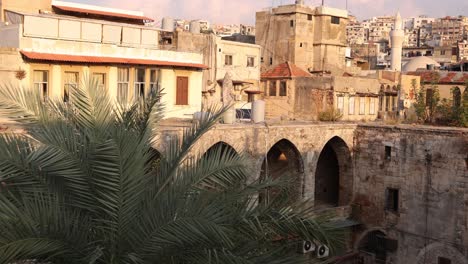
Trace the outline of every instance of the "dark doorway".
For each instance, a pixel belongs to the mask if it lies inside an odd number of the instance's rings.
[[[291,202],[295,201],[302,197],[302,190],[301,186],[303,175],[303,164],[301,156],[298,150],[290,141],[283,139],[277,143],[268,151],[267,156],[262,165],[262,167],[260,179],[277,179],[279,178],[284,179],[284,185],[282,180],[281,183],[281,188],[273,188],[259,195],[259,203],[268,203],[274,200],[279,200]]]
[[[338,137],[334,137],[325,145],[320,154],[317,164],[315,176],[315,205],[318,207],[332,207],[349,204],[352,198],[353,182],[351,155],[349,149],[344,141]]]
[[[387,253],[387,242],[386,236],[383,232],[379,231],[372,231],[367,234],[359,243],[359,248],[360,255],[365,256],[373,256],[373,263],[382,264],[386,263]]]
[[[315,199],[316,205],[322,205],[337,206],[339,201],[339,177],[340,173],[339,164],[337,156],[330,143],[327,143],[321,153],[319,159],[317,166],[316,174],[315,189]]]

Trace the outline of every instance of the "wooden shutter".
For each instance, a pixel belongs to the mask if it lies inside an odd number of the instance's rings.
[[[176,105],[188,105],[188,77],[177,77],[177,82],[176,87],[177,85],[176,96]]]

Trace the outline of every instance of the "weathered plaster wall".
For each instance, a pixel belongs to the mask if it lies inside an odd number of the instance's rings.
[[[367,228],[382,227],[392,239],[398,239],[398,251],[390,257],[391,263],[411,264],[416,263],[438,263],[438,256],[450,259],[454,264],[467,263],[468,251],[468,130],[462,129],[396,127],[364,125],[358,127],[356,134],[356,142],[354,155],[355,169],[355,203],[361,207],[361,220]],[[399,211],[393,212],[385,209],[387,188],[399,189]],[[385,147],[391,147],[390,156],[386,156]]]

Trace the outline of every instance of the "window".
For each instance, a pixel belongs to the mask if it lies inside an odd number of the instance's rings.
[[[225,55],[225,65],[233,65],[233,56],[231,55]]]
[[[271,96],[275,96],[277,95],[276,90],[276,81],[270,81],[269,84],[269,91],[268,95]]]
[[[129,79],[129,69],[127,68],[118,68],[118,74],[117,93],[117,100],[120,102],[127,102],[128,100]]]
[[[46,100],[48,96],[48,71],[34,71],[33,74],[34,88],[37,90],[39,90],[40,95],[43,100]]]
[[[344,97],[342,96],[338,96],[337,99],[337,108],[340,113],[343,113],[344,109]]]
[[[78,73],[76,72],[65,72],[64,81],[63,100],[65,102],[69,102],[70,98],[70,92],[72,89],[76,89],[78,85]]]
[[[280,81],[280,85],[279,96],[287,96],[287,82],[285,81]]]
[[[370,98],[369,114],[372,115],[376,114],[375,113],[375,102],[376,98]]]
[[[294,27],[294,20],[290,20],[290,27]]]
[[[355,97],[353,96],[349,98],[348,113],[350,115],[354,115],[355,113]]]
[[[441,50],[440,53],[440,55],[446,55],[446,51],[445,50]]]
[[[188,77],[182,77],[178,76],[177,78],[176,89],[176,105],[188,105]]]
[[[438,260],[438,264],[450,264],[452,263],[450,259],[444,257],[440,257],[439,255]]]
[[[254,67],[255,65],[255,57],[247,57],[247,67]]]
[[[359,115],[365,115],[365,99],[367,98],[363,97],[360,97],[359,100]]]
[[[105,88],[105,80],[106,75],[103,73],[93,73],[93,77],[94,83],[95,81],[100,88]]]
[[[334,24],[340,24],[340,18],[335,16],[332,16],[331,19],[331,23]]]
[[[389,146],[385,146],[385,159],[387,160],[391,160],[391,156],[392,148]]]
[[[151,69],[150,72],[150,91],[152,95],[155,95],[159,92],[160,88],[160,70],[158,69]]]
[[[386,193],[386,210],[394,212],[398,212],[399,206],[399,190],[397,189],[391,188],[387,188]]]
[[[145,69],[141,68],[137,68],[135,71],[135,83],[134,98],[136,100],[142,98],[144,99],[145,95]]]
[[[273,59],[274,58],[270,57],[270,65],[273,65]]]
[[[312,16],[313,15],[309,14],[308,13],[307,18],[309,21],[312,21]]]

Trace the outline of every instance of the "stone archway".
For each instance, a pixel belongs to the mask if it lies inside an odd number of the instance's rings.
[[[357,249],[359,253],[362,258],[375,263],[382,263],[382,264],[386,263],[387,258],[386,241],[386,234],[381,230],[371,230],[365,234],[359,241],[357,245]]]
[[[219,154],[215,152],[219,152],[220,156],[228,155],[230,156],[234,155],[238,155],[237,151],[230,145],[225,142],[221,141],[220,141],[209,148],[204,154],[204,156],[206,155],[210,156],[208,155]]]
[[[436,264],[441,263],[441,259],[445,261],[445,263],[458,264],[468,264],[468,259],[464,256],[456,249],[450,245],[439,243],[433,243],[422,249],[418,255],[416,259],[415,264]]]
[[[340,205],[346,205],[350,203],[352,199],[353,187],[353,178],[351,156],[350,150],[344,140],[339,137],[332,137],[325,145],[320,154],[317,164],[315,175],[315,189],[314,193],[315,203],[316,207],[334,207]]]
[[[285,181],[287,181],[288,186],[280,191],[276,189],[269,190],[268,192],[259,194],[259,202],[268,202],[270,201],[279,195],[287,195],[287,200],[294,201],[300,199],[303,195],[302,185],[304,176],[304,167],[301,155],[295,145],[286,139],[282,139],[271,147],[263,161],[260,176],[260,180],[269,178],[273,179],[277,179],[281,177],[286,177]]]

